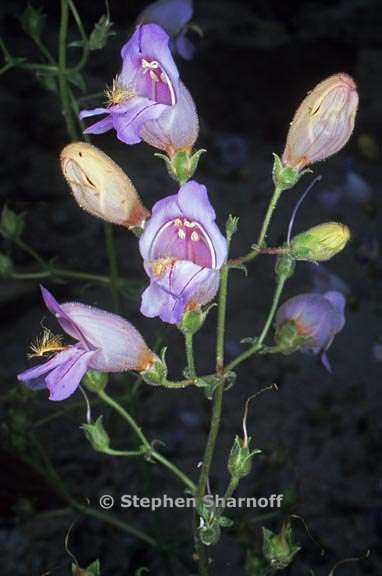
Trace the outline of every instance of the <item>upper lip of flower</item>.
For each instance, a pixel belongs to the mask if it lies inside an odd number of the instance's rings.
[[[155,262],[160,259],[167,258],[174,260],[188,260],[198,265],[212,269],[216,267],[216,253],[212,241],[204,228],[199,222],[190,220],[184,217],[178,217],[166,222],[157,232],[152,242],[150,252],[150,260]],[[178,238],[180,242],[184,242],[183,247],[185,254],[177,253],[176,246],[173,241],[170,246],[166,246],[165,254],[161,252],[160,241],[166,233],[170,235],[174,235]],[[200,241],[202,249],[206,247],[208,251],[208,255],[204,253],[200,254],[193,250],[193,244],[196,246]],[[205,261],[209,258],[208,262]]]

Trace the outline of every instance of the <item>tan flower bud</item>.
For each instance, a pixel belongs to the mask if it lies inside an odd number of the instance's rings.
[[[346,225],[335,222],[328,222],[313,227],[306,231],[299,234],[292,239],[289,246],[291,256],[297,260],[315,261],[316,262],[329,260],[344,249],[350,238],[350,230]]]
[[[149,215],[148,211],[143,205],[132,182],[119,166],[109,157],[93,145],[81,141],[67,145],[62,151],[60,155],[61,168],[65,178],[70,186],[74,196],[79,206],[91,214],[112,223],[123,225],[130,228],[142,226]]]
[[[301,170],[308,165],[325,159],[339,151],[348,141],[353,131],[355,118],[358,106],[358,95],[356,85],[351,77],[344,73],[339,73],[329,77],[317,85],[306,97],[296,111],[288,133],[286,145],[282,158],[283,164]]]

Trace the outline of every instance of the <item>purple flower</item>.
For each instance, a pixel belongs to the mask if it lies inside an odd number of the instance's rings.
[[[122,71],[114,81],[111,89],[107,91],[109,102],[108,107],[82,111],[79,116],[83,118],[103,114],[108,114],[105,118],[86,128],[85,133],[99,134],[115,128],[118,138],[127,144],[134,144],[141,141],[140,130],[147,121],[159,118],[163,112],[177,103],[179,95],[179,74],[168,45],[169,36],[161,27],[155,24],[139,25],[135,32],[128,42],[123,47],[121,53],[123,61]]]
[[[176,105],[168,108],[164,111],[158,119],[147,121],[141,130],[140,134],[142,139],[147,143],[166,152],[171,158],[177,151],[184,150],[191,152],[193,146],[198,137],[199,129],[199,121],[194,102],[187,88],[180,81],[179,90],[179,98]]]
[[[173,40],[174,46],[177,52],[186,60],[191,60],[195,51],[195,47],[187,37],[187,23],[191,20],[193,13],[193,0],[157,0],[145,8],[138,17],[137,21],[139,24],[144,23],[156,23],[166,30]]]
[[[46,330],[43,340],[31,348],[36,353],[32,356],[42,356],[46,353],[54,354],[47,361],[23,372],[18,375],[18,379],[24,382],[32,389],[48,388],[50,394],[49,399],[55,401],[64,400],[74,392],[79,385],[82,378],[88,369],[92,369],[102,372],[122,372],[128,370],[135,370],[140,372],[150,368],[157,359],[156,355],[148,348],[139,332],[127,321],[121,317],[103,310],[79,303],[67,303],[60,305],[48,290],[41,287],[43,299],[48,309],[57,319],[63,330],[77,342],[69,345],[62,345],[62,341]]]
[[[206,188],[195,181],[190,181],[179,189],[178,194],[166,197],[154,205],[151,216],[140,239],[140,251],[144,260],[145,269],[150,279],[150,284],[142,296],[141,311],[145,316],[152,317],[159,316],[163,321],[174,324],[179,322],[185,310],[206,304],[214,298],[219,285],[219,271],[227,257],[227,242],[215,223],[215,213],[209,201]]]
[[[276,338],[282,327],[287,323],[292,322],[297,330],[298,336],[308,338],[302,347],[302,351],[311,352],[314,354],[321,354],[321,359],[325,367],[331,372],[331,367],[326,352],[332,343],[336,334],[341,331],[345,323],[344,310],[346,301],[344,296],[340,292],[334,291],[329,291],[323,294],[308,293],[299,295],[287,300],[279,309],[276,316]]]

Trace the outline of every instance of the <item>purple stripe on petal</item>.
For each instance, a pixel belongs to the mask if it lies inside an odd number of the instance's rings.
[[[60,401],[67,398],[76,390],[80,383],[82,378],[88,369],[92,356],[96,353],[92,351],[88,352],[73,347],[71,356],[63,363],[57,366],[54,370],[50,372],[46,379],[46,383],[50,393],[49,399],[53,401]]]

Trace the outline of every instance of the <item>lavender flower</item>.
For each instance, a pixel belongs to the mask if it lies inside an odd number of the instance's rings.
[[[179,98],[177,103],[173,106],[167,108],[158,119],[152,120],[145,123],[140,132],[141,138],[147,143],[166,152],[170,158],[179,150],[184,150],[190,153],[199,133],[199,121],[194,102],[187,88],[180,81],[179,88]]]
[[[187,37],[187,23],[191,20],[193,13],[193,0],[157,0],[146,7],[139,15],[137,21],[139,24],[144,23],[156,23],[166,30],[172,39],[172,42],[175,49],[184,59],[191,60],[195,51],[195,47]]]
[[[140,239],[140,251],[144,260],[145,269],[150,279],[150,285],[142,295],[141,312],[148,317],[160,317],[163,321],[174,324],[179,322],[186,309],[199,308],[213,299],[217,291],[219,283],[219,271],[227,257],[227,242],[215,223],[215,213],[209,201],[206,188],[195,181],[190,181],[181,187],[177,195],[168,196],[154,205],[151,218],[146,225],[145,230]]]
[[[345,297],[338,291],[329,291],[323,294],[307,293],[296,296],[286,301],[279,309],[276,316],[276,342],[279,344],[286,333],[283,329],[286,325],[292,324],[296,331],[296,339],[303,343],[298,348],[303,351],[321,355],[321,359],[327,370],[331,372],[330,364],[326,352],[331,345],[336,334],[341,331],[345,323],[344,311],[345,305]]]
[[[139,25],[135,32],[128,42],[123,46],[121,53],[123,61],[122,71],[114,81],[111,89],[107,91],[109,102],[107,107],[84,110],[79,114],[81,118],[89,117],[101,114],[108,114],[105,118],[86,128],[85,133],[99,134],[115,128],[118,138],[127,144],[134,144],[141,141],[140,131],[144,124],[150,120],[158,119],[163,112],[177,103],[179,96],[179,74],[168,45],[169,36],[161,27],[155,24]]]
[[[33,389],[48,388],[50,394],[49,399],[55,401],[64,400],[74,392],[88,369],[104,372],[120,372],[131,370],[142,372],[149,370],[159,358],[148,348],[139,332],[127,321],[121,317],[103,310],[79,303],[67,303],[60,305],[49,291],[42,287],[42,295],[47,308],[57,319],[60,325],[69,336],[77,341],[75,344],[63,345],[61,338],[46,330],[42,340],[33,346],[31,356],[43,357],[46,353],[53,354],[47,361],[18,375],[18,379]]]

